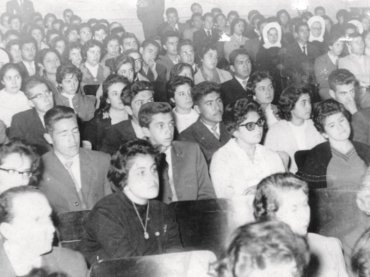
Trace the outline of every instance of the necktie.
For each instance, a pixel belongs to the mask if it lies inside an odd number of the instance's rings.
[[[150,69],[152,68],[148,68],[147,77],[149,80],[150,81],[152,82],[155,81],[154,74],[152,70]]]
[[[163,198],[164,203],[169,203],[175,201],[177,201],[177,197],[174,185],[170,180],[169,171],[169,165],[167,161],[167,155],[165,153],[161,153],[160,174],[160,179],[162,195],[162,200]]]
[[[306,46],[304,46],[302,47],[303,51],[303,54],[307,56],[307,51]]]
[[[72,169],[73,161],[68,161],[64,164],[75,186],[77,193],[79,199],[81,204],[81,208],[84,210],[88,209],[87,208],[86,201],[85,203],[84,197],[82,193],[81,189],[78,185],[78,183],[74,174],[73,173]]]
[[[246,80],[242,80],[242,85],[245,90],[247,90],[247,81]]]
[[[210,37],[211,37],[211,31],[209,30],[207,30],[207,36]]]
[[[211,128],[214,135],[217,139],[218,141],[220,139],[220,135],[217,129],[217,125],[216,125]]]

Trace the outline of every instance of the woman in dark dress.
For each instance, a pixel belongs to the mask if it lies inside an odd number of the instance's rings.
[[[135,140],[122,145],[118,151],[112,157],[110,169],[108,173],[108,180],[118,191],[107,196],[98,202],[90,213],[84,225],[86,233],[82,243],[82,251],[87,259],[91,263],[101,259],[118,258],[158,254],[173,250],[182,248],[179,237],[178,226],[175,220],[175,215],[171,208],[163,203],[153,199],[157,197],[159,192],[159,179],[157,169],[157,164],[160,153],[148,142],[143,140]]]
[[[88,122],[85,128],[83,138],[83,145],[94,150],[99,150],[101,149],[104,136],[109,128],[113,125],[125,120],[129,118],[127,107],[131,103],[124,103],[124,99],[126,99],[128,94],[125,88],[129,85],[129,81],[124,77],[117,75],[109,75],[102,85],[103,91],[100,102],[100,106],[92,120]]]

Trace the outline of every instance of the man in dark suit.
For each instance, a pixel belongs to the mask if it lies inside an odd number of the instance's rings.
[[[158,28],[163,21],[163,17],[165,2],[164,0],[137,0],[137,15],[138,19],[142,22],[144,34],[145,39],[148,39],[156,35],[157,35]]]
[[[58,213],[91,209],[95,204],[99,200],[111,192],[106,180],[106,176],[110,165],[110,159],[109,155],[99,152],[80,148],[80,135],[78,127],[76,115],[71,108],[63,106],[56,106],[47,112],[44,117],[46,131],[45,138],[49,143],[53,145],[53,149],[42,157],[44,168],[42,179],[39,186],[41,191],[46,195],[55,211]]]
[[[142,56],[143,60],[143,64],[140,73],[145,77],[153,84],[154,90],[154,97],[155,101],[163,101],[168,102],[167,95],[166,86],[167,78],[166,80],[167,72],[166,67],[156,62],[160,48],[160,45],[154,40],[145,40],[140,48],[140,52]]]
[[[51,89],[46,81],[39,77],[34,76],[27,80],[24,86],[24,92],[33,108],[19,113],[15,114],[12,119],[10,128],[8,130],[8,137],[12,139],[16,138],[21,139],[30,144],[36,147],[37,151],[40,156],[51,150],[51,147],[44,137],[46,130],[44,124],[44,116],[47,111],[53,107],[54,103]]]
[[[209,176],[207,164],[201,151],[197,144],[189,142],[173,141],[174,135],[174,119],[171,106],[167,103],[161,102],[145,103],[141,108],[139,114],[139,122],[143,129],[145,135],[148,137],[152,144],[158,147],[165,157],[162,162],[159,173],[161,181],[161,191],[159,196],[160,200],[166,203],[177,201],[195,200],[215,198],[215,192]]]
[[[20,45],[22,58],[22,61],[18,63],[18,64],[22,78],[22,80],[24,80],[31,76],[36,75],[38,75],[39,67],[36,63],[35,60],[37,49],[37,44],[34,38],[30,36],[27,36],[23,38],[22,37]]]
[[[176,9],[172,7],[166,9],[166,17],[167,21],[162,24],[159,28],[158,34],[162,37],[166,34],[165,33],[170,31],[175,32],[178,34],[179,38],[181,38],[186,26],[185,24],[179,22],[179,20],[178,13]]]
[[[225,108],[229,104],[241,98],[253,98],[247,91],[247,84],[251,70],[251,61],[245,49],[240,48],[232,51],[229,57],[231,68],[234,74],[234,78],[233,79],[221,84],[221,97]]]
[[[194,33],[193,38],[194,47],[196,54],[196,59],[199,61],[202,49],[205,45],[212,44],[216,45],[216,44],[219,39],[220,35],[218,30],[214,28],[213,29],[214,25],[213,17],[211,13],[207,13],[203,15],[204,28],[199,30]]]
[[[47,273],[53,273],[57,272],[67,276],[88,276],[88,272],[86,264],[83,257],[80,253],[61,247],[54,247],[52,245],[55,229],[51,220],[51,216],[52,210],[45,196],[37,189],[27,186],[20,186],[8,190],[2,193],[0,197],[0,276],[5,277],[26,276],[38,276],[32,274],[28,275],[32,269],[39,267],[34,263],[38,260]]]
[[[32,1],[28,0],[9,0],[6,5],[6,12],[12,15],[19,15],[21,18],[24,24],[26,24],[31,21],[34,11],[34,9]]]
[[[320,51],[315,45],[308,41],[309,35],[309,27],[306,22],[300,21],[295,25],[296,38],[295,42],[287,46],[285,55],[283,63],[289,74],[298,78],[303,75],[312,79],[315,80],[314,71],[314,63],[316,58],[320,56]]]
[[[194,104],[194,108],[200,115],[198,120],[182,132],[179,137],[179,140],[195,142],[199,144],[208,164],[210,163],[213,154],[231,138],[225,127],[222,123],[223,105],[221,98],[220,87],[214,83],[205,81],[195,86],[192,91]]]
[[[143,81],[137,81],[132,85],[130,89],[131,115],[131,119],[123,121],[119,123],[112,126],[108,131],[103,140],[102,147],[101,151],[111,154],[113,154],[118,150],[121,145],[130,140],[138,138],[143,138],[144,135],[140,126],[138,116],[140,108],[144,103],[153,102],[153,88],[149,82]]]

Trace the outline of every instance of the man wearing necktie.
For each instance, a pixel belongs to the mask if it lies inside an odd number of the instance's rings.
[[[77,119],[73,109],[63,106],[55,106],[46,113],[44,117],[46,131],[45,138],[54,148],[43,156],[44,171],[40,185],[40,189],[47,197],[54,210],[58,213],[91,209],[100,199],[111,192],[110,187],[106,181],[106,177],[110,163],[110,159],[109,155],[99,152],[80,148],[80,135],[77,123]]]

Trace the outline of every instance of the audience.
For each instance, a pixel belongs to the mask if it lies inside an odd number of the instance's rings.
[[[179,233],[173,210],[169,206],[154,199],[158,196],[160,188],[157,167],[160,153],[149,142],[142,140],[133,140],[121,146],[119,150],[112,156],[111,164],[108,174],[108,180],[116,189],[115,193],[104,198],[97,203],[90,213],[84,225],[86,231],[86,235],[83,240],[82,250],[90,264],[102,259],[131,257],[164,253],[170,249],[181,248]]]

